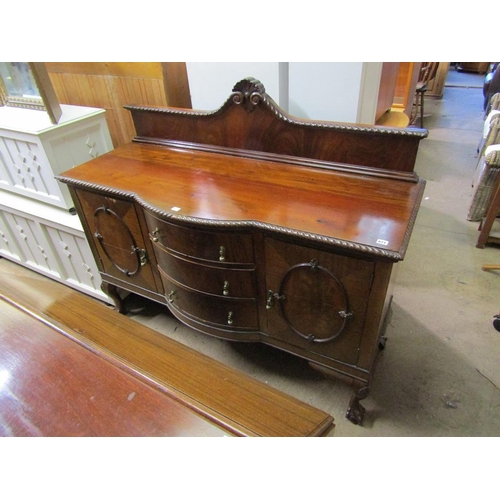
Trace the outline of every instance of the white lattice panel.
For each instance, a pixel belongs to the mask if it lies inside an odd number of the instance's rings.
[[[0,137],[0,182],[3,188],[45,201],[59,206],[62,202],[63,196],[60,188],[52,173],[46,157],[36,142],[31,142],[5,137]]]
[[[60,209],[41,204],[10,193],[1,193],[0,198],[0,255],[26,267],[111,304],[112,302],[101,290],[101,279],[94,259],[78,217]]]
[[[54,176],[111,150],[112,144],[104,115],[104,110],[62,105],[63,114],[59,123],[55,125],[45,121],[43,112],[32,110],[0,107],[0,188],[65,209],[71,208],[73,204],[66,185],[55,180]]]

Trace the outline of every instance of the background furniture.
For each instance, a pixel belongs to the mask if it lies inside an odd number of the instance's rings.
[[[490,170],[496,170],[494,177],[495,179],[491,191],[484,215],[481,220],[479,227],[479,234],[476,246],[478,248],[484,248],[485,245],[489,243],[500,243],[500,235],[492,233],[493,224],[500,211],[500,177],[498,174],[498,165],[500,165],[500,149],[486,153],[485,160],[486,164],[496,166]]]
[[[415,96],[415,90],[419,75],[420,63],[412,62],[400,62],[399,65],[396,86],[393,99],[392,108],[400,111],[404,113],[409,117],[411,116],[413,104]]]
[[[457,63],[457,71],[473,72],[483,74],[484,72],[485,74],[488,69],[490,63],[488,62],[461,62]]]
[[[121,311],[120,289],[131,291],[165,304],[176,318],[197,330],[229,340],[263,342],[303,357],[316,366],[350,380],[355,390],[346,415],[353,423],[361,423],[364,410],[359,401],[368,396],[391,299],[391,273],[393,264],[403,259],[425,186],[413,171],[419,141],[428,134],[425,130],[354,126],[324,122],[300,121],[284,113],[265,92],[263,85],[253,78],[237,82],[229,99],[214,113],[129,106],[138,133],[134,142],[57,176],[69,187],[107,290]]]
[[[67,169],[103,154],[113,148],[102,109],[88,108],[61,105],[62,114],[57,124],[52,124],[47,114],[43,111],[0,106],[0,255],[102,300],[109,301],[108,296],[102,292],[100,275],[78,218],[72,210],[73,204],[67,187],[57,182],[54,176]]]
[[[500,94],[496,94],[491,100],[491,109],[485,120],[483,131],[483,135],[478,146],[478,160],[472,182],[472,197],[467,216],[467,220],[474,221],[480,221],[484,216],[493,193],[500,166],[498,162],[498,155],[490,153],[499,148],[500,140],[500,100]]]
[[[425,95],[428,90],[429,82],[433,80],[436,76],[439,64],[438,62],[423,62],[421,64],[419,76],[415,90],[415,96],[414,105],[410,119],[410,123],[414,123],[418,115],[420,118],[420,127],[424,127],[423,126]]]
[[[484,102],[483,107],[487,116],[491,109],[498,109],[498,103],[492,107],[491,103],[492,97],[500,91],[500,65],[497,63],[492,63],[489,71],[485,78],[483,86],[483,90]]]
[[[427,88],[426,97],[437,98],[437,99],[442,98],[450,65],[450,62],[440,62],[436,64],[438,64],[436,73],[434,78],[428,81]]]

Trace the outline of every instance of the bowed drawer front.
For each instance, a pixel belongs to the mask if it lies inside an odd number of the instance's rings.
[[[153,241],[166,248],[184,256],[212,262],[235,264],[239,263],[254,264],[254,252],[252,236],[250,233],[243,233],[224,231],[212,231],[201,229],[197,226],[191,227],[167,222],[147,212],[148,228]]]
[[[253,266],[249,268],[236,268],[232,265],[207,264],[206,261],[191,260],[175,254],[156,243],[155,248],[159,268],[166,276],[190,289],[217,296],[231,298],[254,298],[256,294],[255,271]]]
[[[241,330],[258,331],[258,313],[256,297],[256,276],[252,235],[248,233],[229,233],[225,231],[207,231],[167,222],[149,213],[146,213],[150,240],[152,241],[168,304],[176,313],[187,316],[198,323],[237,332]]]
[[[254,299],[238,299],[221,297],[200,293],[192,290],[172,280],[161,271],[167,298],[169,305],[180,313],[188,316],[202,324],[221,328],[225,330],[249,330],[258,331],[257,307]]]

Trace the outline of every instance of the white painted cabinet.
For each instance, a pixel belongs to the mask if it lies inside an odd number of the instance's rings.
[[[111,302],[101,289],[101,279],[93,256],[84,234],[83,228],[77,215],[73,215],[73,204],[66,186],[56,180],[53,176],[109,151],[113,148],[103,109],[61,105],[63,113],[58,124],[51,124],[48,115],[42,111],[5,107],[0,107],[0,256],[4,257],[104,301]]]

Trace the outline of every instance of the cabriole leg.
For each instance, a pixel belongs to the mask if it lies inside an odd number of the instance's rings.
[[[119,313],[124,314],[125,310],[123,302],[119,294],[116,286],[112,284],[106,282],[102,282],[101,287],[104,293],[108,295],[113,301],[115,305],[115,308]]]
[[[364,417],[365,409],[360,403],[360,400],[365,399],[369,394],[370,390],[368,386],[363,386],[363,387],[356,389],[350,401],[346,414],[346,418],[356,425],[358,425],[362,423]]]

